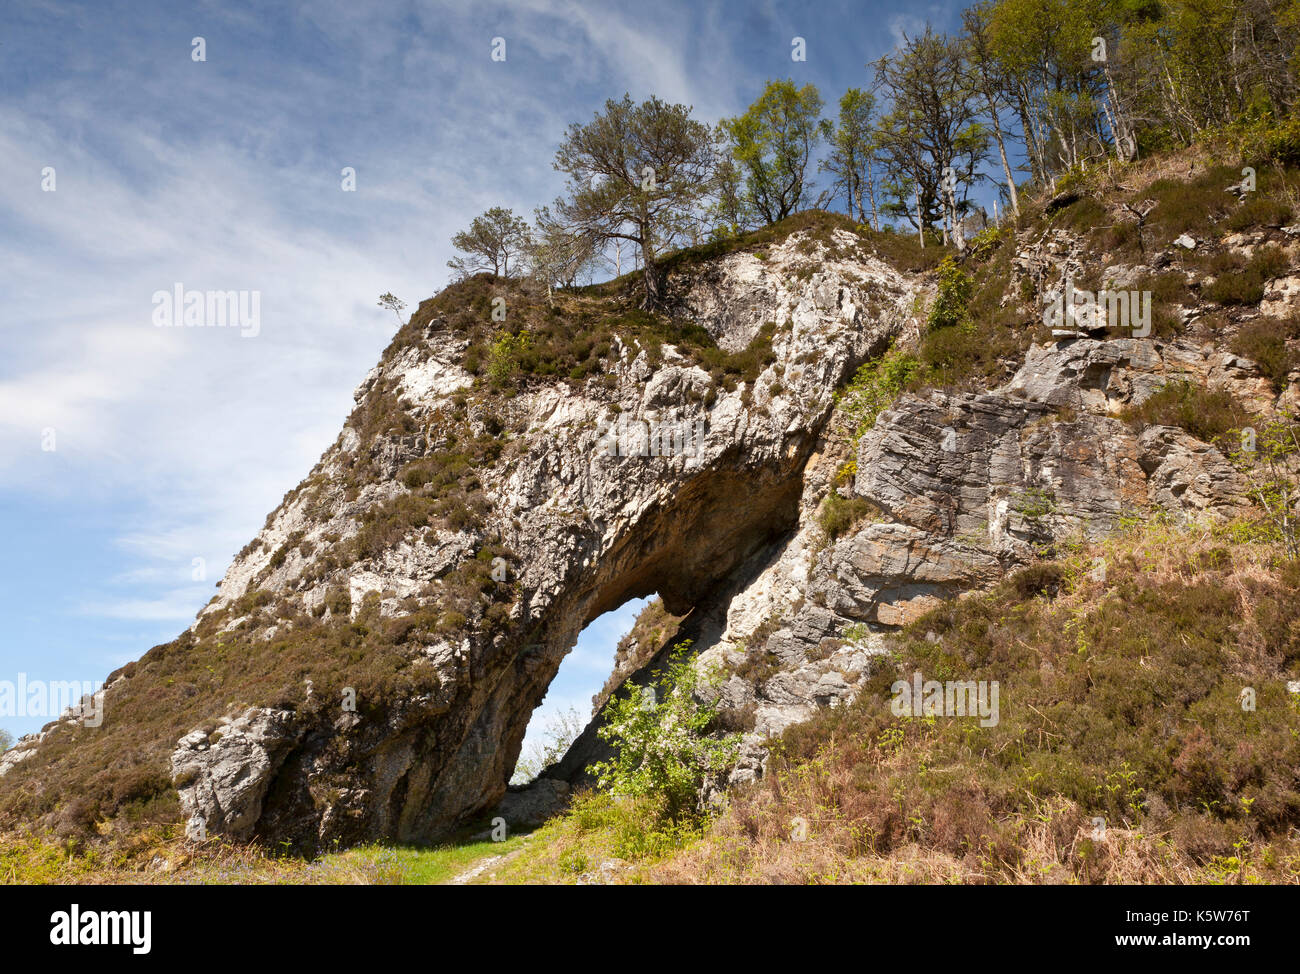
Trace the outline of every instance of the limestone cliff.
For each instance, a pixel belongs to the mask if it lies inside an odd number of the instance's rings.
[[[357,410],[332,448],[235,560],[191,631],[110,678],[103,736],[65,722],[24,743],[5,763],[10,769],[35,751],[67,772],[101,747],[110,765],[138,764],[148,778],[130,797],[162,792],[161,773],[178,789],[184,818],[200,831],[291,842],[307,850],[335,840],[431,838],[502,798],[529,717],[584,624],[626,600],[658,592],[670,613],[687,614],[798,522],[804,469],[832,412],[833,390],[865,359],[882,351],[913,315],[919,283],[873,256],[853,232],[832,227],[792,233],[764,251],[743,250],[683,267],[669,277],[673,317],[689,335],[678,343],[609,328],[597,375],[511,384],[474,380],[472,328],[494,327],[490,297],[505,297],[507,319],[608,313],[611,300],[575,297],[562,312],[521,288],[479,279],[424,305],[356,391]],[[176,693],[166,715],[141,713],[147,705]],[[40,795],[46,786],[26,778],[18,787]],[[128,739],[138,747],[124,755],[112,745]],[[492,342],[496,363],[511,352]]]
[[[97,818],[132,805],[182,817],[197,831],[291,843],[305,851],[365,839],[430,840],[501,801],[529,718],[584,625],[630,598],[657,593],[705,660],[725,667],[724,715],[746,738],[731,785],[763,775],[767,739],[822,707],[843,703],[882,654],[882,634],[1074,537],[1097,537],[1141,512],[1164,511],[1174,518],[1230,516],[1243,502],[1233,467],[1216,447],[1177,426],[1131,424],[1123,416],[1182,377],[1269,413],[1289,397],[1220,337],[1190,329],[1141,337],[1046,334],[1040,302],[1077,272],[1129,278],[1145,270],[1083,252],[1080,236],[1052,227],[1008,242],[1005,311],[1022,331],[998,382],[983,390],[916,389],[899,397],[863,431],[836,407],[836,392],[864,361],[917,342],[933,276],[899,269],[876,248],[879,239],[828,217],[723,253],[699,252],[672,265],[662,320],[632,314],[617,284],[561,296],[554,308],[525,286],[477,278],[424,303],[356,392],[357,408],[336,442],[236,559],[192,629],[111,677],[101,732],[67,718],[24,741],[0,762],[10,815]],[[558,798],[601,750],[592,726],[547,778]],[[850,526],[832,529],[824,516],[830,494],[854,505]],[[1264,300],[1288,302],[1298,279],[1279,275]],[[663,657],[639,648],[633,681]],[[1296,245],[1274,230],[1292,268]],[[1184,319],[1203,313],[1193,299]]]

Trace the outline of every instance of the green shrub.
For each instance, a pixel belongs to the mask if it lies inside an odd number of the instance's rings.
[[[1009,237],[1009,231],[993,227],[987,227],[974,236],[970,242],[967,254],[968,259],[977,262],[985,260],[995,252]]]
[[[1266,196],[1257,192],[1235,209],[1223,223],[1227,228],[1236,231],[1241,231],[1258,226],[1279,227],[1287,223],[1293,216],[1292,208],[1286,202]]]
[[[960,268],[952,257],[947,257],[939,264],[937,293],[928,315],[927,323],[931,330],[967,324],[969,304],[973,291],[973,280]]]
[[[836,393],[837,408],[854,421],[855,436],[859,436],[872,426],[880,413],[891,406],[910,381],[920,370],[920,362],[912,355],[891,349],[880,358],[862,365],[843,389]]]
[[[1150,334],[1157,337],[1173,337],[1182,333],[1185,329],[1181,316],[1176,309],[1181,305],[1195,304],[1197,299],[1182,272],[1174,271],[1165,273],[1146,275],[1136,283],[1134,290],[1138,292],[1151,291],[1151,311]],[[1113,322],[1108,329],[1112,337],[1131,337],[1132,329]]]
[[[1268,244],[1257,249],[1248,261],[1235,254],[1227,253],[1218,256],[1211,261],[1210,270],[1216,280],[1202,289],[1203,297],[1222,304],[1246,305],[1257,304],[1263,299],[1267,283],[1282,273],[1288,265],[1287,258],[1280,248]]]
[[[1099,201],[1086,195],[1060,209],[1060,223],[1065,227],[1083,232],[1091,231],[1109,221],[1107,210]],[[1058,191],[1061,184],[1058,180]]]
[[[1243,479],[1246,493],[1256,504],[1260,514],[1255,524],[1259,538],[1284,545],[1288,558],[1300,560],[1300,526],[1296,514],[1297,500],[1300,496],[1300,485],[1295,474],[1295,460],[1300,454],[1300,426],[1292,417],[1278,417],[1251,428],[1253,435],[1248,442],[1244,437],[1228,454]],[[1295,642],[1294,633],[1289,641]]]
[[[1300,116],[1294,113],[1278,121],[1266,113],[1254,119],[1240,121],[1227,129],[1227,133],[1234,142],[1242,156],[1253,161],[1271,161],[1290,166],[1300,165]]]
[[[1267,158],[1291,166],[1300,165],[1300,115],[1292,115],[1266,130],[1262,142],[1263,151]]]
[[[1300,625],[1300,607],[1289,588],[1300,570],[1266,568],[1273,556],[1262,553],[1227,584],[1219,573],[1181,575],[1168,568],[1185,560],[1188,537],[1156,539],[1152,534],[1110,554],[1106,582],[1087,581],[1069,598],[1042,598],[1078,572],[1078,565],[1054,562],[1020,573],[989,592],[947,602],[890,638],[894,662],[872,673],[849,705],[821,710],[808,723],[788,728],[769,768],[767,794],[784,821],[798,814],[794,793],[835,812],[821,823],[848,822],[875,856],[914,844],[953,855],[988,854],[996,862],[1033,864],[1031,856],[998,841],[998,822],[1065,800],[1078,807],[1081,822],[1103,815],[1111,826],[1167,832],[1173,818],[1199,815],[1231,826],[1231,840],[1284,835],[1300,821],[1300,790],[1293,771],[1300,754],[1300,713],[1278,677],[1300,653],[1294,626]],[[893,683],[918,671],[928,680],[999,681],[1003,703],[999,722],[987,728],[968,718],[897,717],[892,708]],[[1258,692],[1258,712],[1244,710],[1239,699],[1243,685]],[[1231,570],[1232,557],[1211,559]],[[1062,833],[1068,843],[1078,824]]]
[[[1008,586],[1018,600],[1025,600],[1041,594],[1054,598],[1065,584],[1067,574],[1063,566],[1054,562],[1040,562],[1014,573],[1008,580]]]
[[[832,490],[823,501],[818,514],[819,523],[829,539],[834,540],[846,531],[857,521],[871,514],[874,509],[872,504],[864,498],[856,497],[844,497],[836,490]]]
[[[667,821],[692,821],[702,812],[697,795],[707,776],[722,773],[734,762],[739,743],[739,734],[716,739],[705,735],[706,728],[714,721],[718,708],[716,691],[722,680],[718,671],[700,672],[689,654],[690,640],[678,643],[670,653],[667,670],[655,669],[647,686],[630,686],[627,692],[615,695],[606,706],[598,735],[616,749],[614,759],[593,764],[590,770],[601,788],[618,797],[659,801],[661,814]]]
[[[489,377],[495,382],[500,383],[511,377],[519,369],[521,357],[532,349],[531,337],[526,330],[517,335],[506,333],[499,336],[490,346],[487,370]]]
[[[1015,249],[1015,238],[1008,234],[1000,236],[995,249],[970,275],[968,293],[959,269],[947,274],[946,298],[936,301],[940,319],[950,322],[960,319],[959,327],[931,327],[922,334],[917,356],[920,366],[908,382],[909,390],[929,386],[972,391],[989,389],[1006,380],[1042,327],[1040,309],[1035,308],[1032,318],[1027,321],[1021,302],[1033,303],[1034,290],[1025,278],[1021,279],[1020,301],[1006,299],[1018,290],[1013,283],[1012,259]]]
[[[1158,203],[1145,222],[1149,233],[1148,240],[1169,241],[1185,232],[1200,237],[1210,235],[1216,220],[1228,214],[1236,202],[1225,190],[1227,186],[1240,178],[1240,173],[1229,166],[1219,165],[1205,170],[1194,179],[1164,178],[1155,181],[1142,195],[1154,198]],[[1132,200],[1133,204],[1141,206],[1138,200]]]

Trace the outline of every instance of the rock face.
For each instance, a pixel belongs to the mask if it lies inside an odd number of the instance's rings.
[[[354,710],[317,697],[231,709],[214,699],[209,724],[172,740],[171,770],[185,817],[214,833],[292,843],[305,852],[338,841],[431,839],[502,800],[529,718],[586,622],[634,597],[659,593],[668,612],[681,616],[696,610],[742,566],[797,526],[805,467],[832,412],[834,390],[864,359],[881,352],[913,314],[918,283],[860,249],[856,236],[836,230],[829,239],[798,232],[761,254],[738,252],[668,278],[676,315],[700,323],[724,352],[771,344],[753,379],[720,389],[705,368],[666,343],[652,365],[650,349],[615,335],[611,374],[582,382],[537,383],[491,404],[502,426],[515,434],[496,461],[474,471],[482,502],[477,524],[416,525],[358,548],[359,558],[335,566],[330,556],[363,538],[362,526],[411,490],[402,478],[409,465],[449,449],[441,420],[471,385],[464,334],[434,318],[414,341],[393,349],[356,390],[359,417],[396,404],[405,427],[368,434],[352,423],[231,566],[193,632],[219,623],[218,633],[187,652],[219,652],[220,633],[249,633],[272,652],[298,612],[324,620],[372,628],[438,608],[444,579],[488,550],[514,553],[490,563],[512,597],[486,625],[481,604],[407,637],[409,691],[378,706],[362,696]],[[470,409],[471,434],[485,436],[487,410]],[[537,803],[513,798],[517,810]]]
[[[190,812],[188,827],[190,834],[202,835],[208,829],[240,839],[248,838],[257,824],[268,787],[300,731],[295,728],[292,712],[263,709],[251,709],[237,719],[223,724],[210,735],[199,729],[181,738],[172,757],[172,775],[183,804]]]
[[[816,520],[817,503],[842,456],[817,457],[806,471],[800,525],[787,541],[773,547],[747,583],[722,595],[724,624],[701,642],[703,659],[735,671],[722,689],[728,710],[754,714],[731,785],[760,776],[766,759],[763,740],[808,717],[820,706],[836,706],[853,696],[857,685],[882,654],[881,634],[915,619],[944,600],[988,586],[1058,542],[1103,536],[1140,512],[1162,510],[1175,519],[1231,516],[1242,503],[1235,471],[1216,449],[1173,427],[1149,427],[1140,433],[1108,413],[1146,399],[1172,378],[1200,376],[1248,395],[1259,379],[1250,364],[1183,345],[1150,340],[1071,339],[1031,348],[1024,364],[1005,386],[983,395],[932,393],[923,397],[903,395],[855,444],[857,472],[851,493],[869,501],[878,514],[829,544]],[[768,660],[767,668],[745,668],[755,658]]]
[[[770,341],[770,352],[750,377],[729,388],[670,342],[658,349],[615,335],[608,374],[579,381],[534,382],[513,396],[470,407],[460,441],[512,434],[472,475],[479,516],[420,521],[377,533],[372,526],[412,496],[411,466],[444,458],[456,442],[447,419],[475,389],[464,333],[435,317],[387,355],[357,389],[358,417],[385,415],[384,423],[354,421],[234,562],[192,631],[184,652],[221,656],[227,635],[275,653],[286,635],[316,618],[356,637],[358,667],[375,628],[395,629],[403,692],[380,702],[313,695],[311,660],[304,664],[305,697],[222,700],[163,744],[190,828],[317,849],[335,841],[435,839],[473,816],[497,807],[512,824],[531,824],[559,804],[603,750],[594,723],[533,789],[506,791],[528,721],[584,625],[630,598],[659,593],[666,613],[685,617],[674,631],[727,673],[721,701],[731,723],[747,732],[731,785],[763,774],[767,739],[823,707],[843,704],[883,656],[882,636],[945,600],[988,585],[1059,541],[1101,536],[1141,510],[1162,509],[1175,518],[1229,516],[1241,503],[1233,469],[1215,448],[1169,426],[1136,431],[1115,415],[1181,376],[1230,390],[1243,401],[1268,401],[1267,383],[1249,361],[1186,340],[1073,338],[1033,347],[1010,382],[988,392],[903,395],[859,439],[834,407],[834,391],[864,361],[917,329],[927,285],[867,253],[852,234],[836,229],[827,237],[800,231],[761,253],[738,252],[672,275],[667,286],[677,314],[706,328],[720,349],[737,354]],[[1019,271],[1045,290],[1050,262],[1078,263],[1077,247],[1060,235],[1016,258]],[[829,538],[818,514],[833,483],[868,511],[847,531]],[[448,580],[478,564],[509,597],[486,605],[476,587],[452,606]],[[44,733],[4,756],[0,774],[39,755]],[[106,712],[114,714],[114,694],[150,677],[144,665],[109,685]],[[662,661],[667,644],[656,654],[637,649],[636,682]]]
[[[927,533],[906,523],[873,523],[837,545],[819,561],[815,581],[810,590],[812,598],[841,617],[895,626],[904,624],[945,600],[971,589],[984,587],[1001,578],[1002,566],[995,555],[970,544]]]

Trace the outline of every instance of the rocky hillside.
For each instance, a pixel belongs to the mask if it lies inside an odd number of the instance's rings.
[[[630,598],[657,593],[673,614],[688,614],[798,524],[804,472],[832,412],[834,389],[906,328],[919,302],[920,278],[892,267],[845,221],[809,215],[723,254],[680,255],[669,278],[672,311],[654,317],[635,310],[618,285],[563,296],[554,304],[527,286],[477,277],[424,302],[356,392],[357,407],[335,444],[236,559],[191,630],[111,676],[99,732],[64,719],[4,755],[5,813],[73,829],[112,817],[133,821],[184,817],[194,831],[293,843],[306,851],[337,840],[431,838],[501,799],[530,715],[585,623]]]
[[[1018,226],[984,233],[956,264],[899,238],[818,213],[672,259],[663,313],[637,312],[621,281],[548,298],[526,285],[475,277],[424,302],[356,392],[357,407],[337,441],[237,558],[192,629],[111,676],[102,729],[83,727],[69,714],[0,759],[0,812],[8,825],[38,821],[66,832],[185,820],[192,831],[289,843],[303,851],[366,839],[430,840],[502,802],[528,720],[584,624],[630,598],[657,593],[674,624],[662,627],[663,645],[630,647],[615,678],[638,680],[681,638],[725,672],[722,720],[745,735],[739,761],[719,790],[769,776],[775,739],[820,714],[845,711],[897,658],[889,636],[968,591],[988,589],[1036,562],[1083,549],[1145,519],[1184,525],[1237,524],[1253,510],[1233,443],[1293,408],[1300,230],[1290,224],[1296,174],[1264,175],[1254,199],[1228,193],[1236,169],[1187,155],[1128,168],[1120,184],[1100,174],[1026,210]],[[502,813],[521,821],[564,796],[602,749],[593,726],[531,792],[510,794]],[[1104,288],[1151,294],[1150,327],[1117,321],[1095,294]],[[1070,287],[1086,294],[1065,319],[1047,323],[1043,311]],[[1295,655],[1275,645],[1264,679],[1294,678]]]

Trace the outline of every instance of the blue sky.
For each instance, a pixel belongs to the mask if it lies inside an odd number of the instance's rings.
[[[830,106],[846,86],[869,84],[868,63],[929,20],[951,29],[961,3],[839,2],[629,3],[597,2],[430,3],[46,2],[7,0],[0,56],[0,533],[6,548],[0,587],[0,679],[95,680],[187,627],[236,552],[333,440],[352,404],[351,392],[390,339],[396,322],[375,297],[391,289],[413,306],[446,284],[451,235],[492,204],[529,214],[562,190],[550,161],[565,127],[626,92],[688,103],[708,122],[743,110],[770,77],[815,82]],[[260,291],[261,331],[245,339],[234,329],[155,328],[151,295],[178,282],[192,289]],[[591,627],[552,688],[546,707],[585,709],[609,670],[613,644],[630,623],[630,608]],[[45,717],[0,718],[0,727],[17,734],[38,730]],[[806,38],[807,62],[789,59],[794,36]],[[341,190],[342,168],[356,169],[356,193]],[[490,59],[493,37],[506,40],[506,61]],[[192,60],[194,37],[204,38],[206,61]],[[43,172],[53,168],[54,192],[42,190]]]

